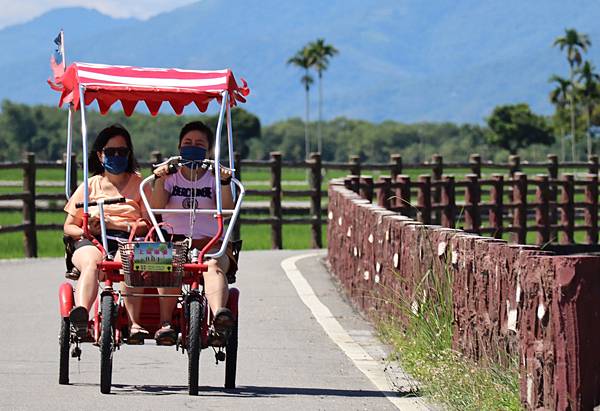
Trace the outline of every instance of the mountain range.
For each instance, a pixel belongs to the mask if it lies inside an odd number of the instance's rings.
[[[306,0],[295,2],[275,0],[204,0],[144,20],[112,18],[88,8],[58,8],[29,21],[0,30],[0,43],[4,51],[0,54],[0,98],[19,102],[56,104],[58,95],[47,87],[52,40],[61,28],[65,29],[66,60],[126,65],[207,69],[231,68],[237,77],[246,78],[252,91],[246,106],[266,123],[304,114],[304,98],[299,69],[286,65],[286,60],[307,42],[322,37],[341,51],[324,75],[325,118],[345,116],[373,121],[394,120],[407,122],[428,121],[481,122],[497,104],[527,102],[537,113],[550,113],[548,78],[555,73],[568,76],[568,66],[562,52],[552,46],[553,40],[572,27],[591,36],[592,46],[587,57],[600,64],[600,2],[576,0],[505,0],[501,2],[486,0],[436,0],[428,2],[417,0]],[[313,119],[316,112],[316,90],[311,91]]]

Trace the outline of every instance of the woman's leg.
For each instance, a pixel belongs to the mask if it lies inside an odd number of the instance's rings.
[[[162,325],[165,323],[171,323],[173,312],[177,303],[178,297],[159,297],[160,307],[160,324]],[[157,288],[159,295],[177,295],[181,294],[181,288]]]
[[[87,245],[75,250],[72,259],[73,264],[81,272],[77,285],[75,293],[75,302],[77,306],[83,306],[89,312],[93,303],[97,297],[98,289],[98,276],[97,263],[102,262],[102,253],[95,246]]]
[[[211,259],[207,261],[208,269],[204,274],[204,287],[206,296],[210,307],[213,313],[216,313],[218,309],[223,307],[226,305],[228,298],[228,284],[226,276],[230,264],[228,255],[224,255],[216,259]]]
[[[123,301],[132,324],[132,328],[137,329],[142,329],[140,322],[140,318],[142,302],[143,297],[133,296],[130,294],[143,294],[144,290],[143,288],[139,288],[131,287],[126,286],[124,282],[121,282],[121,288],[123,291]],[[121,261],[120,250],[115,257],[115,261]]]
[[[141,328],[140,321],[140,317],[142,302],[143,297],[135,296],[130,295],[133,294],[142,294],[145,290],[142,288],[138,288],[125,286],[125,284],[121,283],[123,287],[124,293],[123,301],[127,310],[130,320],[132,324],[132,328]]]

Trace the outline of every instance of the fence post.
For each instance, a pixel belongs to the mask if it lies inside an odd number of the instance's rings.
[[[154,164],[159,163],[163,161],[162,154],[160,151],[156,150],[151,152],[151,159]]]
[[[490,207],[488,219],[490,227],[494,229],[492,236],[495,238],[501,239],[503,235],[503,214],[504,176],[501,174],[493,174],[492,177],[493,182],[490,191]]]
[[[454,228],[455,226],[455,179],[453,175],[444,176],[444,183],[442,187],[441,202],[444,206],[442,210],[441,219],[441,225],[445,227]]]
[[[599,170],[599,166],[598,155],[590,155],[588,159],[588,170],[589,174],[593,174],[597,175]]]
[[[349,161],[349,166],[350,174],[353,175],[360,176],[361,172],[361,164],[360,157],[356,155],[351,155]]]
[[[374,184],[372,176],[364,176],[360,178],[360,183],[359,194],[362,198],[372,202],[373,198],[374,188]]]
[[[282,232],[282,219],[281,196],[281,152],[270,152],[271,160],[271,189],[272,193],[270,203],[271,231],[272,249],[283,249]]]
[[[390,159],[391,163],[391,167],[390,171],[391,181],[396,181],[396,177],[401,174],[402,174],[402,156],[399,154],[391,154]]]
[[[425,224],[431,224],[431,175],[419,175],[419,182],[417,200],[417,207],[419,211],[419,216],[418,220]]]
[[[481,178],[481,157],[479,154],[475,153],[476,154],[471,154],[469,157],[469,162],[471,173],[476,175],[479,178]]]
[[[465,201],[464,220],[464,230],[479,234],[481,223],[481,219],[479,207],[480,197],[480,188],[477,175],[473,174],[467,174],[465,177],[467,181],[464,200]]]
[[[542,245],[547,243],[550,241],[549,218],[549,179],[547,175],[540,174],[535,177],[536,187],[536,197],[535,220],[537,228],[536,239],[536,245]]]
[[[24,251],[27,258],[38,257],[37,248],[36,213],[35,199],[36,197],[36,173],[35,154],[29,151],[25,156],[25,161],[23,171],[23,191],[25,195],[25,199],[23,202],[23,224],[25,225],[24,232]]]
[[[321,170],[322,163],[321,162],[321,153],[311,153],[310,158],[310,162],[311,170],[309,184],[312,192],[310,200],[310,214],[313,221],[311,225],[312,243],[312,248],[322,248],[321,203],[321,181],[322,177]]]
[[[241,181],[242,175],[242,169],[241,154],[237,152],[234,152],[235,172],[235,178]],[[234,240],[238,240],[241,239],[241,209],[240,211],[240,215],[237,220],[235,226],[234,226],[232,235]],[[237,194],[239,197],[239,192]]]
[[[585,224],[588,228],[586,230],[586,242],[589,244],[597,244],[599,236],[598,233],[598,173],[594,174],[587,175],[587,183],[585,187],[584,192],[586,206],[584,210],[584,218]]]
[[[549,212],[550,237],[552,242],[555,242],[558,237],[556,228],[554,228],[558,221],[557,196],[558,191],[556,181],[558,178],[559,163],[558,162],[558,156],[550,153],[547,157],[548,161],[548,169],[549,181],[548,190]]]
[[[390,210],[392,202],[391,198],[392,196],[391,187],[391,181],[392,181],[391,177],[385,176],[380,176],[378,182],[380,187],[377,191],[377,204],[382,207]]]
[[[357,175],[348,175],[348,177],[347,177],[350,181],[350,188],[354,193],[359,194],[360,190],[360,177]]]
[[[410,177],[407,175],[398,175],[396,178],[396,183],[400,185],[396,190],[396,205],[397,207],[403,215],[410,216],[410,211],[412,207],[411,202],[411,186]]]
[[[520,244],[526,244],[527,230],[527,178],[526,174],[517,171],[514,175],[513,182],[514,182],[512,195],[514,208],[513,209],[513,227],[514,231],[513,240]]]
[[[432,181],[437,182],[442,181],[443,171],[443,157],[437,153],[432,156]],[[432,204],[439,205],[441,201],[442,190],[440,185],[436,185],[432,190]],[[437,209],[434,213],[435,217],[435,222],[439,223],[441,219],[441,211]]]
[[[514,174],[521,171],[520,162],[520,156],[518,155],[509,155],[509,173],[511,177],[514,177]]]
[[[564,232],[560,242],[562,244],[570,244],[574,243],[574,219],[575,215],[574,210],[574,175],[569,173],[567,174],[563,174],[563,180],[561,200],[561,224],[563,227]]]

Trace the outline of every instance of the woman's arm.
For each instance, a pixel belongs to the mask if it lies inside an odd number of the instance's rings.
[[[233,201],[233,197],[231,187],[232,181],[231,183],[232,174],[231,170],[222,166],[220,173],[220,179],[223,183],[223,181],[229,181],[228,185],[221,184],[221,189],[222,209],[235,209],[235,202]]]
[[[76,217],[68,214],[65,220],[63,230],[64,228],[64,234],[71,237],[76,238],[80,238],[84,232],[82,228],[82,219]]]

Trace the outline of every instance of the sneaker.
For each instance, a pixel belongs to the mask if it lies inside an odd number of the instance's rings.
[[[82,339],[87,336],[89,316],[86,308],[82,306],[77,306],[72,309],[69,315],[70,324],[78,338]]]

